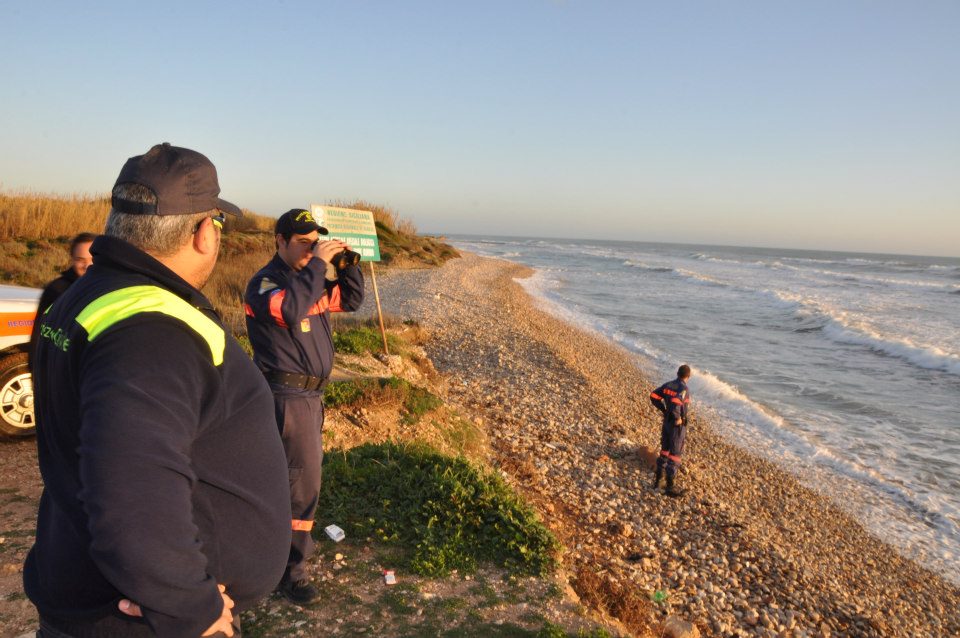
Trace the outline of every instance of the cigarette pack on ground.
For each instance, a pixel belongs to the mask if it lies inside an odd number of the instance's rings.
[[[345,533],[338,525],[332,524],[324,528],[325,533],[335,542],[339,542],[345,538]]]
[[[384,581],[386,585],[394,585],[397,581],[395,575],[394,570],[384,570]]]

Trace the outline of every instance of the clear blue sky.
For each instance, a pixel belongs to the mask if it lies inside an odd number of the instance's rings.
[[[960,1],[751,2],[455,1],[227,2],[0,2],[0,188],[65,193],[107,193],[124,160],[163,140],[206,153],[218,167],[224,197],[264,215],[334,199],[361,198],[391,206],[426,232],[579,237],[960,255]]]

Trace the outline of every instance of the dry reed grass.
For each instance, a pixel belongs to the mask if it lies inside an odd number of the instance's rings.
[[[99,232],[103,229],[110,206],[109,197],[104,195],[82,195],[60,196],[21,191],[10,193],[0,192],[0,241],[19,239],[35,240],[39,239],[56,240],[63,238],[68,239],[81,232]]]
[[[107,195],[51,195],[33,192],[0,192],[0,282],[42,288],[69,265],[69,241],[79,232],[102,232],[111,205]],[[245,286],[254,273],[266,264],[275,251],[273,230],[276,219],[244,210],[244,218],[238,219],[228,216],[217,267],[203,291],[221,314],[227,326],[238,336],[246,333],[242,305]],[[392,209],[362,200],[336,202],[332,205],[372,211],[375,219],[382,227],[381,248],[385,264],[390,262],[394,254],[412,254],[430,264],[441,251],[434,240],[425,237],[420,243],[413,223],[403,219]],[[357,319],[363,321],[368,312],[361,310]]]
[[[401,234],[412,235],[417,235],[417,229],[414,223],[407,219],[401,218],[397,211],[389,207],[372,203],[361,199],[355,200],[336,200],[330,204],[331,206],[361,210],[372,211],[375,223],[379,223],[391,230],[393,230]]]

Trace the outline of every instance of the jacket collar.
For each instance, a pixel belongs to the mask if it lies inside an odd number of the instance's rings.
[[[161,286],[180,296],[197,308],[213,310],[212,304],[203,294],[155,258],[125,241],[115,237],[100,235],[93,241],[90,249],[94,264],[131,271],[153,279]]]
[[[275,269],[279,270],[288,274],[292,273],[295,274],[295,272],[279,255],[279,253],[275,253],[270,263],[271,267]]]

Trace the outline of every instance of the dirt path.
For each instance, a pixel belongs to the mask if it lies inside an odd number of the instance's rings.
[[[0,637],[17,636],[37,626],[36,610],[23,594],[22,579],[22,564],[34,540],[36,516],[42,485],[37,467],[36,442],[32,438],[23,440],[0,440]]]

